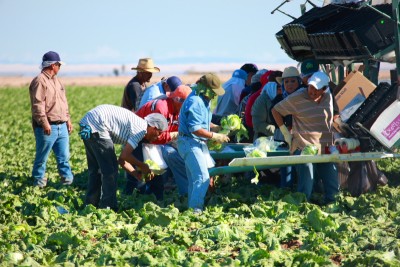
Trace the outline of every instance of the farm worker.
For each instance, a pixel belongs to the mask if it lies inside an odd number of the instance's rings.
[[[210,139],[220,143],[228,142],[229,138],[227,135],[211,132],[210,127],[215,126],[211,121],[210,101],[216,96],[224,95],[224,90],[221,86],[221,81],[214,73],[208,73],[201,77],[192,88],[193,92],[188,97],[183,104],[180,111],[179,117],[178,140],[177,142],[179,155],[184,159],[188,184],[188,204],[189,208],[193,208],[196,213],[201,213],[204,205],[204,199],[209,185],[210,177],[208,171],[207,159],[211,159],[206,142]]]
[[[178,134],[178,124],[179,112],[184,101],[192,91],[190,87],[185,85],[180,85],[173,92],[161,99],[152,100],[139,109],[136,113],[139,117],[143,118],[152,113],[160,113],[168,120],[168,127],[152,144],[160,145],[162,155],[161,155],[172,173],[180,195],[186,195],[188,190],[188,183],[186,175],[184,162],[176,148],[176,141]],[[147,193],[154,193],[157,199],[163,199],[164,183],[164,176],[157,176],[147,183],[146,186],[140,188],[140,191]],[[137,179],[126,172],[127,182],[125,192],[127,194],[132,194],[134,188],[137,187]],[[142,147],[141,144],[133,151],[137,158],[143,158]],[[165,175],[169,175],[168,171]]]
[[[226,82],[222,86],[226,92],[222,96],[218,96],[217,103],[215,108],[213,112],[213,117],[212,122],[216,124],[220,124],[221,118],[232,114],[237,114],[240,98],[241,93],[245,86],[251,84],[251,78],[258,70],[257,66],[253,64],[247,63],[240,68],[236,70],[232,73],[232,77]]]
[[[156,140],[163,130],[167,130],[167,122],[164,116],[156,113],[148,115],[143,119],[128,110],[121,107],[106,104],[98,106],[86,113],[80,122],[81,131],[79,133],[84,142],[88,165],[89,176],[86,197],[86,204],[91,204],[100,208],[110,208],[117,211],[117,201],[116,197],[118,170],[118,164],[131,175],[142,181],[145,177],[154,178],[154,173],[150,170],[148,165],[134,157],[132,153],[142,139],[145,139],[150,142]],[[115,151],[114,144],[120,144],[124,146],[117,162]],[[137,166],[136,170],[133,166]]]
[[[272,112],[274,118],[290,148],[292,154],[299,155],[302,149],[307,145],[316,145],[321,147],[321,144],[333,144],[332,124],[333,120],[333,97],[329,89],[329,78],[325,73],[318,71],[313,74],[309,79],[307,88],[301,88],[291,94],[273,107]],[[322,180],[324,188],[324,201],[327,203],[334,201],[336,195],[339,191],[339,183],[336,165],[333,163],[309,163],[305,164],[296,165],[296,172],[298,176],[298,191],[304,193],[309,201],[312,193],[314,180],[319,176]],[[283,122],[283,117],[291,114],[293,126],[291,133]]]
[[[146,103],[160,96],[169,94],[171,92],[175,91],[177,87],[181,85],[183,83],[182,82],[179,77],[176,76],[172,76],[166,79],[163,79],[159,82],[152,85],[146,88],[144,92],[140,102],[139,109]]]
[[[131,111],[135,112],[138,108],[146,86],[147,88],[146,83],[150,82],[153,73],[160,72],[159,68],[154,66],[153,60],[150,58],[143,58],[139,60],[137,67],[133,67],[132,70],[137,70],[137,74],[129,81],[124,90],[121,106]]]
[[[282,93],[281,89],[281,85],[276,82],[271,81],[266,84],[261,91],[261,93],[254,103],[252,107],[251,116],[252,114],[252,121],[254,132],[253,142],[258,138],[262,136],[274,136],[275,128],[274,121],[271,112],[272,105],[272,101],[277,95]]]
[[[53,150],[56,157],[58,171],[61,178],[61,184],[68,185],[73,182],[73,176],[69,162],[70,155],[69,148],[69,135],[73,129],[69,111],[65,88],[58,79],[57,75],[61,67],[65,63],[61,61],[59,54],[52,51],[43,54],[41,68],[42,70],[40,74],[32,80],[29,89],[31,104],[32,118],[32,122],[36,143],[36,151],[32,175],[34,181],[34,185],[42,188],[46,186],[47,180],[45,175],[46,165],[50,151]]]
[[[257,98],[260,96],[262,88],[266,85],[269,80],[269,79],[274,76],[272,74],[276,75],[275,74],[276,71],[270,70],[261,75],[260,80],[261,85],[260,87],[257,91],[250,95],[248,99],[247,98],[246,106],[244,110],[244,124],[249,133],[249,137],[251,136],[252,139],[249,139],[252,141],[254,136],[253,121],[251,114],[251,110]],[[274,80],[270,79],[272,80],[270,81],[276,81]]]
[[[245,120],[245,113],[247,102],[251,95],[261,89],[261,76],[267,72],[269,70],[265,69],[260,69],[262,70],[257,71],[257,73],[252,76],[251,80],[251,84],[243,89],[240,97],[240,101],[237,113],[242,120],[243,125],[245,126],[248,132],[249,138],[244,138],[239,141],[245,143],[248,142],[252,142],[254,134],[253,129],[252,127],[248,127]]]
[[[277,78],[278,83],[281,83],[282,93],[277,95],[272,102],[272,106],[274,106],[288,96],[300,88],[304,87],[301,80],[300,74],[297,68],[293,66],[285,68],[281,76]],[[295,179],[295,168],[292,166],[280,167],[280,187],[292,187],[293,183]],[[288,145],[285,141],[280,129],[274,120],[275,127],[274,137],[274,141],[285,142],[284,146],[280,147],[283,149],[289,149]],[[290,131],[292,127],[292,116],[288,115],[283,118],[284,123]]]

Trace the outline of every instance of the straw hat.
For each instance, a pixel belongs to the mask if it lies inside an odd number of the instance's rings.
[[[133,70],[136,70],[140,72],[149,72],[153,73],[156,72],[160,72],[160,70],[159,68],[154,66],[153,60],[150,58],[141,58],[143,59],[139,59],[139,61],[137,67],[130,68]]]
[[[285,78],[294,77],[300,77],[300,74],[297,68],[292,66],[290,67],[285,68],[283,72],[282,77],[277,77],[276,80],[278,83],[282,84],[282,80]]]

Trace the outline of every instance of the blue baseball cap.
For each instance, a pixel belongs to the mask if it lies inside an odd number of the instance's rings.
[[[50,52],[45,53],[42,58],[42,62],[57,62],[61,64],[61,65],[65,65],[65,64],[61,59],[58,53],[53,51],[48,51]]]
[[[248,76],[247,72],[241,69],[239,69],[235,70],[232,74],[232,78],[233,77],[239,78],[245,80],[247,79],[247,74]]]
[[[172,76],[168,78],[165,81],[168,85],[171,90],[171,92],[174,92],[178,87],[179,86],[183,83],[182,82],[180,78],[176,76]]]

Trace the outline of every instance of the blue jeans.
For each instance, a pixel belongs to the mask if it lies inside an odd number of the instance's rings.
[[[188,207],[195,209],[203,209],[205,196],[207,192],[209,185],[210,178],[208,170],[207,165],[206,159],[203,151],[205,150],[206,144],[202,141],[197,140],[190,137],[183,136],[179,136],[177,144],[178,144],[178,151],[180,155],[183,159],[185,163],[186,174],[188,179]]]
[[[175,183],[177,184],[179,195],[183,196],[184,195],[188,194],[188,180],[186,175],[185,162],[174,147],[168,144],[162,146],[162,155],[164,159],[172,173]]]
[[[286,188],[291,188],[295,179],[295,168],[292,166],[287,166],[285,167],[281,167],[280,170],[280,187],[283,188],[288,187]]]
[[[129,195],[132,194],[135,187],[140,193],[145,194],[154,194],[157,200],[163,200],[164,186],[164,177],[161,175],[155,176],[152,180],[148,182],[144,185],[140,187],[140,182],[133,176],[125,172],[126,180],[126,185],[124,191],[124,193]],[[142,147],[143,142],[141,141],[131,154],[140,161],[144,161]]]
[[[118,164],[113,143],[111,139],[101,139],[95,132],[89,139],[83,140],[85,147],[88,166],[89,176],[86,197],[86,204],[91,204],[100,208],[106,208],[108,207],[116,211],[117,209],[117,199],[116,194],[117,188],[118,168]]]
[[[292,187],[294,180],[295,182],[296,175],[294,166],[288,166],[284,167],[281,167],[280,170],[280,187],[283,188],[287,187],[290,188]],[[278,146],[277,151],[286,150],[288,150],[287,149],[286,145],[285,147],[279,147]],[[278,128],[279,132],[280,134],[280,130]],[[277,132],[276,130],[275,133]]]
[[[32,176],[34,179],[34,184],[42,187],[46,186],[47,182],[45,175],[46,169],[46,165],[50,151],[53,150],[56,158],[57,166],[59,174],[65,184],[71,184],[73,180],[73,176],[69,162],[70,155],[69,148],[69,135],[66,122],[65,124],[51,125],[51,134],[49,135],[44,134],[43,128],[39,127],[34,127],[34,132],[36,143],[36,153],[32,172]]]
[[[335,163],[308,163],[306,164],[302,164],[296,165],[296,170],[298,177],[298,187],[297,191],[305,194],[308,200],[310,199],[313,189],[314,183],[317,178],[320,178],[322,181],[324,192],[324,200],[326,204],[335,200],[335,196],[339,193],[339,182],[337,168]],[[299,155],[301,151],[295,151],[294,155]]]

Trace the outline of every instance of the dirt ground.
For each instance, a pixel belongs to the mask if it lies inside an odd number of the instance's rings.
[[[111,76],[103,77],[66,77],[60,76],[60,79],[65,86],[125,86],[132,77],[128,76],[123,76],[115,77]],[[33,77],[24,77],[0,76],[0,88],[11,87],[28,87]],[[194,83],[200,76],[201,78],[202,73],[197,74],[188,74],[178,75],[184,83],[189,84]],[[381,71],[379,79],[382,80],[390,80],[390,71]],[[231,73],[218,73],[217,75],[219,76],[222,82],[227,81],[231,77]],[[151,80],[151,84],[159,81],[163,76],[154,76]]]
[[[113,76],[107,77],[66,77],[60,76],[59,78],[65,86],[125,86],[132,77],[128,76],[124,76],[114,77]],[[29,87],[30,82],[35,77],[18,77],[4,76],[0,76],[0,88],[9,87]],[[201,77],[202,74],[192,74],[188,75],[187,74],[183,75],[178,75],[184,83],[189,84],[196,82],[197,79]],[[220,77],[221,81],[225,81],[229,79],[231,74],[222,73],[224,74],[216,74]],[[150,84],[157,82],[163,77],[159,76],[154,76],[151,80]]]

